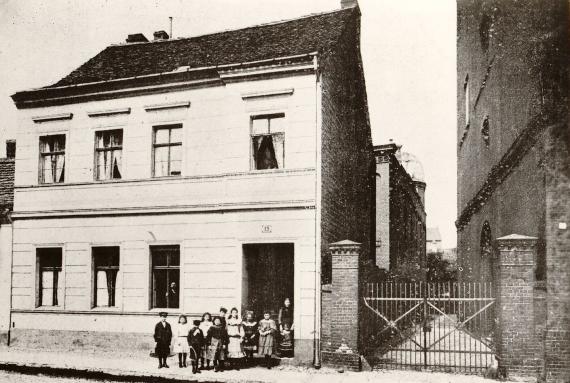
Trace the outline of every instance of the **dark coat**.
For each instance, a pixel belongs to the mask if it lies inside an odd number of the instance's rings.
[[[191,348],[190,358],[193,360],[197,360],[200,356],[204,345],[204,336],[202,330],[195,326],[190,329],[188,336],[188,342]]]
[[[213,325],[207,332],[206,343],[209,347],[208,354],[208,359],[213,360],[226,360],[226,352],[224,348],[229,342],[229,338],[225,327]]]
[[[172,332],[170,324],[167,322],[163,326],[162,322],[156,323],[154,334],[154,339],[156,343],[156,349],[155,349],[157,356],[162,357],[167,357],[170,352],[170,345],[172,337]]]

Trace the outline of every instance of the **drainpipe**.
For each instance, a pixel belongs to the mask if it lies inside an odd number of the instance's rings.
[[[313,56],[313,62],[316,80],[315,85],[315,99],[316,103],[315,114],[315,167],[316,171],[315,182],[315,278],[314,339],[314,367],[318,370],[321,366],[321,224],[321,142],[322,120],[322,101],[321,103],[322,92],[320,74],[318,68],[317,56]]]

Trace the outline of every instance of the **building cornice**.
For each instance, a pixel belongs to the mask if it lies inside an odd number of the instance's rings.
[[[45,184],[23,185],[18,185],[13,188],[17,191],[24,190],[22,191],[37,189],[66,189],[85,186],[94,187],[104,187],[114,184],[157,183],[155,182],[167,184],[186,182],[202,182],[225,178],[253,178],[264,177],[268,175],[275,176],[290,176],[314,172],[316,167],[307,167],[305,168],[279,169],[261,170],[203,175],[183,176],[155,177],[151,178],[131,179],[122,179],[99,181],[78,182],[70,183],[57,183]]]
[[[317,53],[313,52],[307,54],[275,58],[249,62],[194,68],[189,67],[169,72],[126,78],[67,86],[42,88],[19,92],[13,95],[12,98],[18,109],[25,109],[111,99],[149,94],[162,93],[209,86],[223,86],[227,82],[240,81],[286,75],[295,75],[314,71],[313,60]]]
[[[286,209],[315,209],[315,199],[305,199],[302,200],[255,201],[238,203],[226,203],[187,205],[168,205],[144,207],[101,208],[79,209],[46,210],[40,211],[16,211],[12,213],[12,221],[32,219],[42,219],[65,218],[116,216],[155,215],[187,214],[210,213],[221,213],[235,211],[283,210]]]

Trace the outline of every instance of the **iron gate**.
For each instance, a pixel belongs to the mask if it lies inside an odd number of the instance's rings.
[[[479,373],[488,368],[494,361],[494,338],[495,324],[494,305],[495,301],[493,285],[488,282],[454,283],[387,283],[367,283],[364,302],[369,311],[365,315],[367,340],[372,351],[368,359],[378,368],[403,368],[469,372]]]

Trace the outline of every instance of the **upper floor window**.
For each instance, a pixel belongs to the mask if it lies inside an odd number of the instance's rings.
[[[119,270],[119,261],[120,249],[117,245],[110,247],[96,247],[92,248],[94,271],[93,307],[112,307],[116,306],[116,302],[115,298],[116,294],[117,277]]]
[[[153,147],[153,177],[176,176],[181,175],[182,161],[182,124],[174,124],[172,125],[157,126],[154,128]]]
[[[40,167],[39,182],[44,184],[57,183],[63,183],[65,175],[65,150],[66,136],[62,134],[60,135],[52,135],[40,137]]]
[[[123,131],[119,129],[120,130],[109,130],[96,132],[95,156],[96,166],[95,174],[96,180],[100,180],[121,179],[122,165],[122,151]]]
[[[61,284],[59,281],[62,268],[62,248],[40,248],[36,250],[36,254],[38,269],[38,287],[36,303],[37,306],[58,306],[62,300],[61,299],[62,291]]]
[[[151,287],[152,303],[153,308],[179,308],[179,293],[178,289],[180,277],[180,250],[178,245],[173,246],[151,246],[151,253],[152,285]]]
[[[276,115],[254,116],[251,121],[252,163],[252,169],[256,170],[269,169],[280,169],[284,167],[285,154],[284,149],[284,130],[285,114],[274,114]]]

